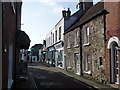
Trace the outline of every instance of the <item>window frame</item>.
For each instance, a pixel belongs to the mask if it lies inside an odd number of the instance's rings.
[[[55,42],[57,42],[57,29],[55,32]]]
[[[90,54],[86,54],[85,57],[85,64],[84,73],[89,74],[91,74],[91,61],[92,63],[91,55]]]
[[[67,47],[69,50],[70,46],[70,38],[68,36],[67,41]]]
[[[61,38],[61,25],[59,28],[59,41]]]
[[[84,42],[83,46],[87,46],[90,45],[90,27],[89,26],[85,28],[84,33]]]
[[[79,45],[78,41],[80,40],[78,40],[79,36],[79,31],[76,31],[74,34],[74,47],[78,47]]]

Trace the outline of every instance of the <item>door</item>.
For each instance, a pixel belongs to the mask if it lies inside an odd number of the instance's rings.
[[[80,63],[79,54],[75,54],[76,67],[76,74],[80,75]]]
[[[119,50],[118,52],[117,47],[115,47],[115,67],[116,75],[116,79],[115,84],[119,84]]]
[[[119,53],[117,47],[118,49],[118,46],[116,42],[112,42],[111,47],[111,66],[110,64],[111,68],[111,83],[114,84],[119,84]]]
[[[11,88],[13,82],[12,78],[12,74],[13,64],[13,45],[11,43],[9,46],[9,55],[8,68],[8,88]]]

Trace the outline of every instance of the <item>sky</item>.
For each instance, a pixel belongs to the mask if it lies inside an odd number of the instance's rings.
[[[22,15],[21,26],[21,30],[25,31],[30,38],[31,40],[30,47],[31,47],[36,44],[41,44],[39,43],[43,44],[43,41],[48,33],[52,30],[55,25],[62,17],[62,10],[69,8],[70,8],[71,12],[73,13],[77,11],[76,6],[79,0],[59,0],[61,1],[57,0],[34,0],[34,2],[29,0],[30,1],[23,1],[22,10]],[[101,0],[93,0],[94,4],[99,1]]]

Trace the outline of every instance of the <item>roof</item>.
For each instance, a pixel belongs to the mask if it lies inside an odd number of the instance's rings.
[[[99,2],[86,11],[86,13],[75,23],[73,23],[75,24],[71,26],[64,34],[65,34],[73,30],[75,30],[73,29],[79,26],[81,26],[93,19],[97,17],[95,16],[99,16],[105,13],[106,11],[104,8],[104,2]]]

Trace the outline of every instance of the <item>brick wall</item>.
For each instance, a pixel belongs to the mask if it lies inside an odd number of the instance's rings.
[[[116,36],[114,37],[118,37],[120,40],[120,2],[105,2],[104,4],[104,8],[109,12],[106,16],[106,59],[107,73],[107,79],[109,83],[110,81],[110,52],[107,48],[107,45],[110,38]]]
[[[3,4],[4,9],[3,12],[3,40],[2,38],[3,42],[3,48],[2,46],[3,50],[3,53],[2,51],[3,55],[2,70],[3,71],[2,76],[3,76],[2,81],[3,85],[2,86],[3,88],[7,88],[8,86],[8,66],[9,62],[8,59],[9,61],[9,53],[10,55],[9,48],[10,50],[9,46],[12,45],[13,45],[12,52],[13,52],[13,56],[10,56],[10,57],[14,57],[12,58],[13,62],[13,66],[14,64],[13,68],[14,69],[15,69],[14,65],[15,61],[15,46],[16,42],[15,44],[16,38],[16,27],[17,27],[16,23],[17,25],[16,20],[16,13],[13,13],[13,11],[10,3],[8,2],[7,2]],[[16,8],[16,5],[14,2],[15,6]],[[14,70],[13,70],[12,74],[13,72],[14,74]]]

